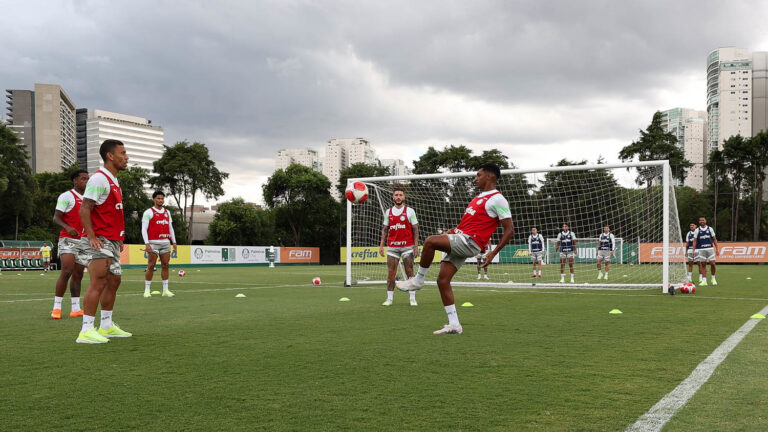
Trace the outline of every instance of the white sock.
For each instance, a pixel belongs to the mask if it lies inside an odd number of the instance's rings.
[[[572,272],[570,275],[571,280],[574,280],[574,275]]]
[[[416,276],[415,276],[417,280],[423,281],[429,269],[429,267],[424,268],[424,267],[419,266],[419,269]]]
[[[63,297],[59,297],[55,296],[54,299],[54,304],[53,309],[61,309],[62,307],[62,305]]]
[[[692,277],[692,272],[688,272],[687,275],[688,279],[690,280]]]
[[[608,271],[607,271],[603,274],[606,276],[608,276]]]
[[[388,289],[387,294],[387,300],[392,301],[393,299],[393,297],[394,291],[389,291]]]
[[[145,281],[145,291],[150,291],[151,281]]]
[[[108,329],[112,327],[112,311],[108,311],[102,310],[101,315],[100,328],[104,329]]]
[[[415,300],[416,298],[416,292],[414,291],[409,291],[410,296],[410,300]]]
[[[460,324],[456,310],[455,304],[451,304],[453,305],[446,306],[444,307],[448,317],[449,321],[449,325],[456,326],[460,325]]]
[[[540,269],[538,272],[538,275],[542,275],[542,271]]]
[[[83,322],[81,332],[83,333],[90,329],[94,328],[95,316],[83,315]]]
[[[565,276],[565,274],[563,273],[561,273],[561,278],[562,280]]]
[[[168,291],[169,280],[163,280],[162,283],[163,291]]]
[[[71,309],[73,312],[77,312],[80,311],[81,307],[80,306],[80,298],[78,297],[72,297],[71,300],[72,305]]]

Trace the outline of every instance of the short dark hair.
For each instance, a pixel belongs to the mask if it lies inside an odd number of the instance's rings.
[[[117,140],[111,139],[107,139],[101,144],[99,152],[104,162],[108,161],[107,160],[107,153],[113,153],[115,148],[118,146],[124,146],[123,142]]]
[[[74,179],[83,173],[88,174],[88,171],[83,169],[78,169],[70,174],[70,180],[74,181]]]
[[[487,172],[494,174],[497,180],[499,179],[501,175],[499,166],[496,164],[492,163],[488,162],[490,163],[485,163],[479,166],[478,170],[481,169]]]
[[[162,191],[158,190],[154,192],[152,196],[153,199],[160,195],[163,195],[161,196],[165,197],[165,193]]]
[[[393,193],[399,191],[403,192],[403,194],[405,194],[405,190],[401,187],[396,187],[393,189]]]
[[[561,227],[564,226],[568,226],[570,229],[570,225],[567,223],[563,223],[562,222]]]

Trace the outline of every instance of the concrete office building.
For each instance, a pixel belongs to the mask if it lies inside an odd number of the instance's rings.
[[[67,168],[77,163],[77,151],[75,139],[75,105],[59,85],[51,84],[34,84],[34,90],[6,90],[8,126],[18,134],[30,157],[29,161],[33,173],[48,172],[58,172],[63,168]]]
[[[86,151],[78,153],[85,156],[85,160],[81,159],[78,161],[91,173],[103,166],[103,162],[99,153],[99,149],[102,142],[107,139],[116,139],[123,142],[129,157],[129,166],[137,166],[147,169],[150,173],[154,172],[153,162],[161,158],[164,150],[164,133],[163,128],[151,125],[151,121],[141,117],[134,116],[95,109],[78,110],[78,133],[82,135],[84,128],[85,136],[84,144],[82,138],[78,142],[80,149],[84,145]]]
[[[375,151],[368,141],[363,138],[353,138],[351,139],[333,139],[329,140],[326,146],[326,153],[323,161],[322,172],[331,181],[331,193],[336,199],[340,199],[341,197],[336,188],[340,178],[340,171],[356,163],[378,164]]]
[[[695,165],[688,170],[685,180],[681,185],[691,187],[699,191],[703,190],[705,183],[705,165],[708,159],[707,138],[708,127],[707,122],[707,112],[684,108],[674,108],[662,112],[662,126],[665,131],[673,133],[678,141],[678,145],[683,151],[686,159]]]
[[[723,142],[732,136],[739,135],[746,137],[752,137],[752,56],[747,49],[731,47],[717,48],[709,54],[707,60],[707,91],[708,137],[710,150],[715,149],[722,149]]]
[[[410,169],[406,166],[403,160],[399,159],[381,159],[380,162],[381,166],[386,167],[389,169],[391,175],[395,176],[399,176],[408,175],[412,173]]]
[[[323,163],[317,151],[310,149],[279,149],[275,165],[275,170],[284,169],[294,163],[309,167],[315,171],[322,172]]]

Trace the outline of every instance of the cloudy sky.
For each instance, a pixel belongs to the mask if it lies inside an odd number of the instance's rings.
[[[708,52],[720,46],[737,46],[756,51],[768,50],[768,1],[678,1],[389,1],[75,1],[1,0],[3,48],[0,52],[0,88],[31,89],[35,83],[60,83],[78,107],[96,108],[145,117],[164,128],[167,144],[186,139],[206,143],[219,167],[230,174],[225,195],[261,202],[261,185],[273,171],[275,155],[280,148],[315,148],[322,153],[330,138],[366,137],[382,158],[403,158],[409,165],[431,146],[466,145],[477,153],[497,147],[519,167],[545,167],[562,158],[616,161],[619,149],[637,137],[656,111],[680,106],[705,110],[705,63]]]

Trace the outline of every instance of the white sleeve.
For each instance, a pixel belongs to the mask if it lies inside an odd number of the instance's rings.
[[[532,250],[531,243],[532,245],[532,235],[529,235],[528,240],[528,250],[530,254]]]
[[[411,207],[407,207],[407,216],[409,220],[412,225],[418,225],[418,221],[416,216],[416,212]]]
[[[168,212],[169,226],[169,230],[171,238],[171,243],[173,244],[177,244],[176,239],[172,221],[172,219],[170,211],[166,209],[167,214]]]
[[[511,218],[511,213],[508,202],[504,196],[500,194],[496,194],[486,201],[485,207],[486,211],[490,217],[495,218],[496,216],[500,220]]]
[[[696,240],[697,240],[699,232],[699,228],[698,227],[694,230],[693,235],[693,239]]]
[[[558,232],[557,240],[558,242],[562,240],[562,232],[560,232],[559,234]]]
[[[611,232],[610,237],[612,245],[612,251],[615,251],[616,241],[615,242],[615,237]]]
[[[144,213],[142,219],[141,233],[145,244],[149,243],[148,236],[148,229],[149,223],[152,218],[152,211],[151,209],[147,209]]]
[[[539,234],[540,239],[542,246],[542,251],[545,252],[546,252],[546,245],[545,240],[543,236],[544,235]]]
[[[61,211],[62,213],[66,213],[73,209],[75,205],[74,198],[71,192],[67,191],[59,195],[56,206],[55,210]]]
[[[384,210],[383,226],[387,226],[389,223],[389,210],[386,210],[385,212]]]
[[[712,238],[716,238],[715,232],[713,228],[711,227],[709,227]]]
[[[577,238],[575,235],[575,233],[571,232],[572,240],[574,240],[574,242]]]
[[[85,199],[91,199],[98,205],[103,204],[109,196],[110,190],[109,182],[105,175],[101,173],[97,173],[89,178],[83,197]]]

